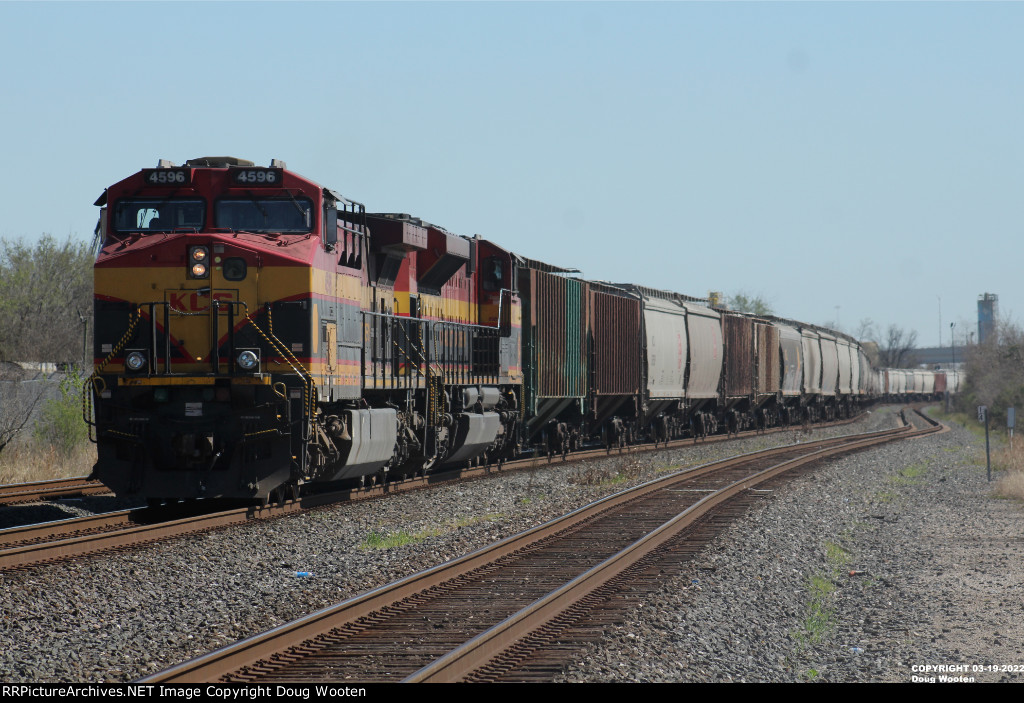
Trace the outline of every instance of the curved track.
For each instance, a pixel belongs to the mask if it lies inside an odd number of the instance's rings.
[[[545,657],[538,654],[607,603],[622,583],[635,580],[638,572],[658,571],[665,554],[698,549],[689,539],[695,527],[723,517],[759,496],[758,488],[783,473],[825,458],[941,429],[937,425],[926,430],[896,429],[782,447],[682,471],[604,499],[535,529],[413,576],[158,674],[146,681],[294,681],[381,680],[438,681],[502,679]],[[543,662],[536,678],[546,679],[548,670]]]
[[[278,504],[225,508],[224,503],[216,500],[181,503],[167,506],[134,509],[0,530],[0,571],[24,568],[98,553],[129,549],[175,537],[244,523],[250,520],[277,517],[345,501],[378,498],[389,494],[425,488],[441,483],[476,478],[495,472],[534,467],[546,461],[569,463],[604,457],[612,452],[604,449],[577,451],[564,458],[526,458],[508,462],[501,467],[480,466],[410,478],[379,485],[311,494]],[[635,445],[622,449],[621,453],[654,451],[689,445],[692,441],[683,439],[666,443]],[[836,426],[852,422],[855,418],[819,425],[815,427]],[[719,435],[706,440],[711,442],[728,441],[729,436]],[[775,432],[797,429],[791,426],[770,429]],[[736,436],[753,436],[755,432],[749,431]]]

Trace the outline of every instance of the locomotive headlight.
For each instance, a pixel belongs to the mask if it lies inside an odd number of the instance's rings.
[[[189,273],[190,277],[196,279],[208,278],[209,274],[208,264],[209,256],[208,248],[204,246],[193,246],[188,248]]]
[[[130,351],[125,358],[125,364],[128,370],[132,372],[138,372],[143,370],[146,366],[147,362],[146,355],[139,351]]]
[[[259,356],[254,350],[244,350],[237,356],[237,364],[243,371],[250,372],[255,371],[259,365]]]

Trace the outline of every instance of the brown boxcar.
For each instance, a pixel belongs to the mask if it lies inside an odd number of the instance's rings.
[[[754,326],[757,363],[757,378],[756,393],[760,396],[775,395],[781,388],[780,341],[779,330],[769,323],[756,320]]]
[[[641,381],[640,344],[641,316],[641,301],[639,297],[622,290],[598,283],[588,283],[588,316],[593,363],[593,391],[596,396],[623,395],[634,395],[639,393]]]
[[[722,322],[725,350],[723,389],[726,398],[750,397],[753,393],[754,375],[754,326],[752,318],[724,312]]]

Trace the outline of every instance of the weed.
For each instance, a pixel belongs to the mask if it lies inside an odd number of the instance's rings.
[[[822,640],[825,636],[834,626],[834,614],[828,604],[830,597],[837,587],[829,577],[819,573],[811,576],[808,580],[806,586],[809,596],[802,627],[801,637],[803,641],[814,643]]]
[[[906,478],[917,478],[923,476],[927,470],[927,462],[919,464],[913,464],[901,470],[900,475]]]
[[[997,496],[1011,499],[1024,500],[1024,449],[1021,442],[1017,442],[1012,449],[1008,447],[993,452],[992,463],[995,470],[1004,472],[997,484],[995,492]]]
[[[814,574],[808,581],[808,588],[812,601],[823,601],[835,591],[836,587],[832,580],[826,576],[819,574]]]
[[[643,472],[643,466],[638,462],[623,457],[614,463],[615,468],[601,468],[587,462],[572,470],[569,476],[569,482],[580,485],[592,485],[605,486],[621,484],[640,477]]]
[[[410,533],[404,530],[393,533],[382,533],[375,531],[370,533],[360,546],[362,550],[375,549],[389,549],[423,541],[428,538],[441,534],[441,530],[430,529],[414,533]]]
[[[52,447],[56,453],[65,458],[69,457],[88,440],[88,428],[82,416],[81,398],[83,382],[82,378],[76,371],[70,371],[59,384],[60,398],[46,400],[43,405],[40,418],[35,424],[33,435],[36,442],[40,447]]]
[[[918,479],[927,472],[927,463],[913,464],[899,471],[897,475],[889,478],[888,483],[900,486],[919,485],[924,482]]]
[[[505,514],[498,512],[472,516],[457,519],[444,527],[433,527],[414,532],[399,530],[395,532],[389,532],[373,530],[360,545],[360,549],[364,550],[375,549],[389,549],[419,542],[438,536],[446,532],[474,525],[483,522],[493,522],[503,518]]]
[[[850,560],[850,553],[838,544],[827,540],[825,544],[826,554],[826,558],[829,564],[839,567],[844,567]]]
[[[19,483],[88,475],[97,459],[95,445],[88,443],[79,445],[68,455],[61,455],[55,448],[48,446],[39,446],[33,442],[9,447],[0,455],[0,483]]]
[[[569,482],[579,485],[599,485],[608,475],[607,471],[587,462],[583,462],[571,470],[568,477]]]
[[[837,588],[836,581],[851,559],[851,555],[846,549],[836,542],[830,540],[823,543],[827,568],[823,571],[813,574],[807,580],[805,585],[808,595],[804,618],[798,631],[790,635],[802,645],[819,642],[835,627],[835,613],[829,604]]]
[[[985,430],[983,425],[977,421],[977,418],[966,413],[960,412],[945,413],[935,408],[929,408],[927,412],[933,417],[947,423],[955,423],[960,425],[969,431],[977,438],[984,442],[985,436]]]

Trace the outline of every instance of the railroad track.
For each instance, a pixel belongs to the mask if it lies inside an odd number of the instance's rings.
[[[782,474],[820,460],[901,438],[917,436],[942,429],[936,424],[922,431],[906,427],[776,448],[682,471],[602,500],[539,527],[490,546],[155,675],[144,681],[184,683],[202,681],[252,682],[415,681],[550,680],[560,658],[575,640],[591,638],[607,614],[624,608],[614,602],[622,590],[639,582],[657,583],[660,572],[696,551],[714,525],[743,510]]]
[[[345,501],[378,498],[389,494],[421,489],[444,482],[474,479],[499,471],[508,471],[545,465],[552,462],[570,463],[603,458],[607,456],[669,449],[690,446],[693,440],[681,439],[655,445],[635,445],[622,450],[595,449],[575,452],[564,458],[531,457],[506,462],[500,470],[494,466],[478,466],[456,471],[413,477],[389,483],[313,494],[278,504],[217,509],[217,501],[199,501],[159,507],[134,509],[0,530],[0,571],[19,569],[67,560],[93,554],[123,551],[177,537],[242,524],[251,520],[278,517]],[[821,428],[847,424],[857,418],[815,426]],[[719,435],[706,441],[727,441],[729,437]],[[797,427],[769,429],[774,432],[793,430]],[[748,431],[737,436],[753,436],[756,432]],[[58,490],[57,482],[43,482]],[[80,478],[65,481],[83,481],[88,479]]]
[[[109,488],[99,482],[82,476],[77,477],[19,484],[0,485],[0,506],[89,495],[97,495],[110,494]]]

